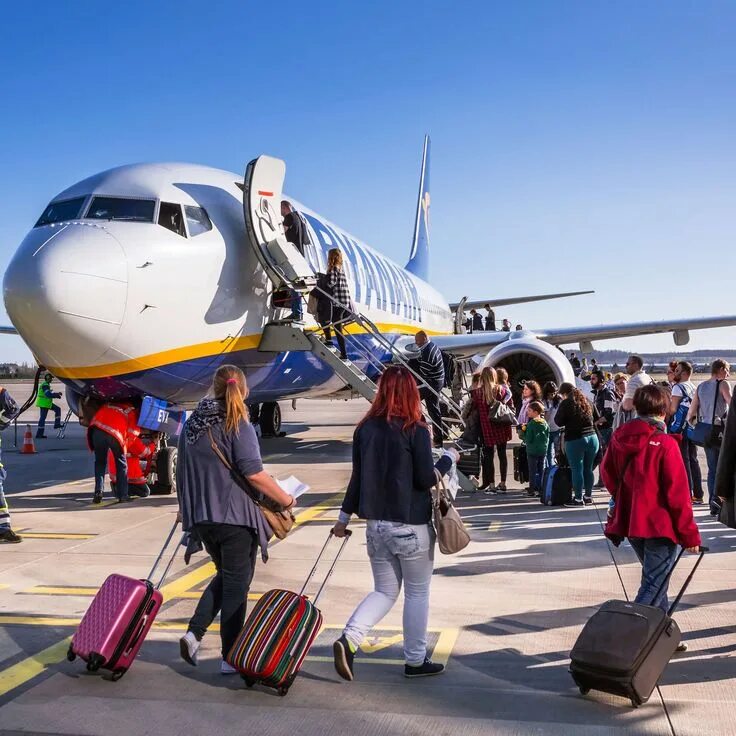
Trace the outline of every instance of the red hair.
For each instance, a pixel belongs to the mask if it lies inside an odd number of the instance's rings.
[[[361,422],[361,424],[372,418],[382,418],[388,422],[396,420],[403,422],[402,430],[409,430],[419,423],[424,426],[420,395],[415,381],[411,373],[404,366],[390,366],[384,371],[378,383],[377,392],[370,409]]]

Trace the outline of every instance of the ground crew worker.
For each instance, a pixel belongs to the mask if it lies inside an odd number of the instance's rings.
[[[102,502],[108,453],[112,453],[116,467],[116,486],[115,495],[120,503],[129,502],[128,473],[126,452],[129,429],[137,425],[138,417],[137,412],[132,405],[125,403],[106,403],[99,408],[90,423],[87,436],[89,449],[95,454],[94,469],[95,481],[93,503],[97,504]]]
[[[51,387],[53,376],[48,372],[44,374],[44,379],[39,387],[36,400],[35,405],[40,408],[40,414],[37,428],[36,439],[47,439],[44,433],[45,429],[45,423],[49,410],[53,411],[55,416],[54,429],[61,429],[61,408],[53,403],[53,399],[59,399],[63,395],[59,392],[52,392]]]
[[[144,498],[148,497],[151,492],[147,483],[149,472],[150,461],[156,450],[156,443],[149,437],[144,439],[137,424],[128,428],[126,454],[129,495]],[[111,482],[117,484],[117,470],[115,458],[109,452],[108,457],[108,473],[110,474]]]
[[[23,539],[12,529],[10,514],[3,486],[7,473],[1,461],[1,454],[0,456],[0,543],[19,543]],[[13,419],[18,413],[18,408],[17,404],[5,388],[0,389],[0,431],[6,429],[11,423]]]

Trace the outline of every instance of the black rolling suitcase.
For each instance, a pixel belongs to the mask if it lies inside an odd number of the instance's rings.
[[[513,448],[513,465],[514,479],[520,483],[529,483],[529,477],[527,455],[527,450],[525,445],[520,445]]]
[[[571,653],[570,673],[583,696],[593,689],[629,698],[633,706],[637,707],[648,701],[662,673],[681,642],[681,633],[677,624],[671,617],[690,583],[707,549],[701,546],[698,559],[674,602],[666,614],[661,608],[631,602],[614,600],[606,602],[586,623]],[[671,569],[668,580],[684,552],[683,548]]]

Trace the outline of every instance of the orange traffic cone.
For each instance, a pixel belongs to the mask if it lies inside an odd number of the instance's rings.
[[[21,450],[21,454],[36,454],[36,450],[34,445],[33,436],[30,425],[27,424],[22,448]]]

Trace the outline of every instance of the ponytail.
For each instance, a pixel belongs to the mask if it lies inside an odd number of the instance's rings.
[[[222,365],[215,374],[213,384],[214,397],[225,402],[226,413],[225,432],[238,434],[240,423],[250,421],[245,400],[248,395],[248,389],[244,373],[240,368],[232,365]]]

